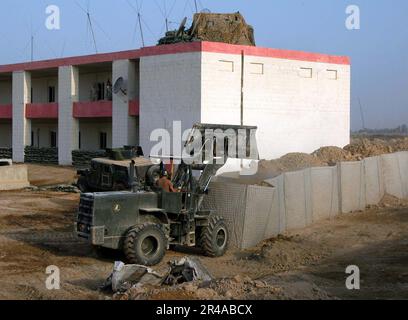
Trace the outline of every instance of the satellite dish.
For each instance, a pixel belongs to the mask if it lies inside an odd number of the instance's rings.
[[[115,95],[116,94],[122,93],[123,95],[127,95],[127,92],[125,84],[125,79],[124,81],[123,77],[119,77],[116,81],[113,87],[113,91]]]
[[[200,13],[209,14],[211,13],[210,9],[206,8],[205,8],[203,9],[202,9]]]

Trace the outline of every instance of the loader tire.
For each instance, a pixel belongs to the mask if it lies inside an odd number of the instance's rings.
[[[136,227],[128,232],[124,244],[124,253],[129,263],[149,266],[153,266],[161,262],[167,249],[167,237],[159,224],[146,223]]]
[[[151,187],[153,190],[157,190],[159,189],[158,182],[160,178],[161,170],[159,165],[155,165],[151,167],[150,167],[146,175],[146,181],[147,185]]]
[[[210,257],[218,257],[223,256],[228,248],[229,236],[227,226],[223,218],[218,216],[209,216],[208,226],[202,228],[200,234],[199,245],[206,255]]]

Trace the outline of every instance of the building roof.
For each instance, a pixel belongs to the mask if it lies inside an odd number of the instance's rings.
[[[291,50],[277,49],[227,44],[214,42],[191,42],[189,43],[180,43],[167,45],[148,47],[133,50],[72,57],[38,61],[4,65],[0,65],[0,73],[8,73],[16,71],[29,71],[54,68],[71,65],[80,65],[105,62],[128,59],[137,59],[141,57],[169,54],[176,54],[192,52],[208,52],[232,54],[243,54],[253,56],[305,61],[349,65],[350,63],[350,58],[346,56],[339,56]]]

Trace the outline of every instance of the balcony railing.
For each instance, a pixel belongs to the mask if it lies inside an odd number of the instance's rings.
[[[26,118],[29,119],[58,119],[58,103],[31,103],[26,105]]]
[[[73,118],[108,118],[112,117],[112,101],[96,101],[92,102],[75,102],[73,108]]]
[[[0,119],[12,119],[12,105],[10,104],[4,104],[0,105]]]

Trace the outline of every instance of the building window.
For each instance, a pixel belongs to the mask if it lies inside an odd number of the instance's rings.
[[[257,74],[261,75],[264,74],[264,64],[262,63],[250,63],[249,66],[249,70],[251,74]]]
[[[79,132],[78,139],[78,149],[81,150],[81,132]]]
[[[219,63],[219,71],[230,72],[234,72],[234,62],[232,61],[220,60]]]
[[[56,101],[56,90],[55,86],[52,86],[48,87],[48,102],[51,103],[55,103]]]
[[[34,131],[31,131],[31,147],[34,147]]]
[[[311,68],[307,68],[301,67],[299,70],[299,76],[303,78],[312,78],[313,76],[313,69]]]
[[[51,148],[57,148],[57,133],[55,131],[51,131],[50,134],[50,142],[51,142],[50,144]]]
[[[98,101],[104,100],[105,98],[105,83],[101,82],[102,83],[98,83],[97,85]]]
[[[33,103],[33,89],[31,86],[30,95],[30,103]]]
[[[333,70],[329,69],[327,71],[327,78],[331,80],[337,80],[338,78],[338,74],[337,70]]]
[[[100,144],[100,148],[101,150],[105,150],[107,147],[107,133],[105,132],[100,132],[100,138],[99,140]]]

